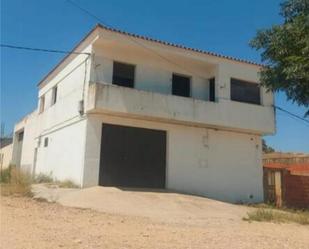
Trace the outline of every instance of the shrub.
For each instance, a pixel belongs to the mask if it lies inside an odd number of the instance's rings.
[[[35,183],[52,183],[53,181],[52,175],[51,172],[48,176],[47,174],[39,173],[36,177],[35,175],[34,182]]]
[[[15,167],[12,165],[11,164],[8,168],[1,170],[0,177],[0,183],[9,183],[11,172],[12,167]]]
[[[30,196],[31,194],[31,177],[29,173],[24,172],[17,168],[13,166],[8,167],[10,168],[1,171],[2,178],[1,176],[1,194],[4,195],[13,195]]]
[[[243,218],[244,220],[249,221],[255,221],[262,222],[262,221],[283,223],[286,222],[293,222],[298,223],[304,225],[309,225],[309,211],[293,210],[288,209],[284,210],[280,210],[273,208],[257,208],[257,209],[248,213],[248,217]]]
[[[70,180],[66,180],[62,181],[59,181],[55,183],[61,188],[78,188],[78,187],[75,183]]]

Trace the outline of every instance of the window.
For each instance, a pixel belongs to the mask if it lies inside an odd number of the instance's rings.
[[[57,86],[56,86],[52,88],[52,101],[51,105],[54,105],[56,103],[57,99]]]
[[[44,140],[44,147],[47,147],[48,145],[48,141],[49,143],[48,138],[47,136]]]
[[[190,77],[182,76],[174,74],[173,73],[172,84],[172,94],[174,95],[186,97],[190,97]]]
[[[42,113],[43,112],[45,107],[44,108],[45,104],[45,95],[42,95],[40,98],[40,99],[39,113]]]
[[[260,89],[258,84],[232,78],[231,81],[231,100],[248,103],[255,104],[260,104]]]
[[[134,86],[134,76],[135,66],[133,65],[116,62],[114,62],[113,67],[113,84],[121,86],[133,88]]]
[[[24,131],[22,131],[18,133],[18,141],[20,141],[18,142],[23,141],[24,133]]]
[[[215,102],[215,78],[211,78],[210,80],[209,78],[209,101]]]

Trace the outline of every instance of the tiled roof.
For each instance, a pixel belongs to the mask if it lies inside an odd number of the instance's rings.
[[[291,174],[296,173],[309,173],[309,163],[304,163],[292,164],[274,163],[267,163],[262,167],[270,169],[285,169],[289,171],[290,171]]]
[[[181,45],[156,39],[144,36],[131,33],[117,29],[104,26],[100,24],[97,24],[97,26],[110,31],[119,33],[125,35],[153,42],[158,43],[165,45],[179,48],[208,55],[222,58],[235,61],[244,63],[263,67],[265,65],[254,62],[242,59],[224,55],[212,52],[199,49],[195,48],[188,47]]]
[[[14,140],[10,137],[6,137],[4,138],[0,138],[0,148],[2,148],[12,143],[13,141]]]

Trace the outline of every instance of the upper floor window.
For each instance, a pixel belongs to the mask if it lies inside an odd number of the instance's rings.
[[[134,65],[117,62],[114,62],[113,65],[113,79],[112,83],[121,86],[133,88],[134,86],[134,77],[135,67]]]
[[[213,101],[215,101],[215,78],[211,78],[210,80],[209,78],[209,101],[215,102]]]
[[[45,105],[45,95],[42,95],[40,98],[39,113],[42,113],[44,111]]]
[[[44,147],[48,147],[48,141],[49,143],[48,137],[45,137],[44,142]]]
[[[245,81],[231,78],[231,100],[248,103],[255,104],[260,104],[260,89],[259,84]]]
[[[173,74],[172,81],[172,94],[174,95],[186,97],[190,97],[190,77],[178,75],[177,74]]]
[[[56,103],[57,99],[57,86],[56,86],[52,88],[52,101],[51,105],[54,105]]]
[[[19,143],[21,141],[23,141],[24,135],[24,131],[22,131],[18,133],[18,139]]]

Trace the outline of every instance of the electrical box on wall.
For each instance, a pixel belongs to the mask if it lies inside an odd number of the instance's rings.
[[[78,111],[80,115],[83,115],[84,113],[84,100],[80,100],[78,103]]]

